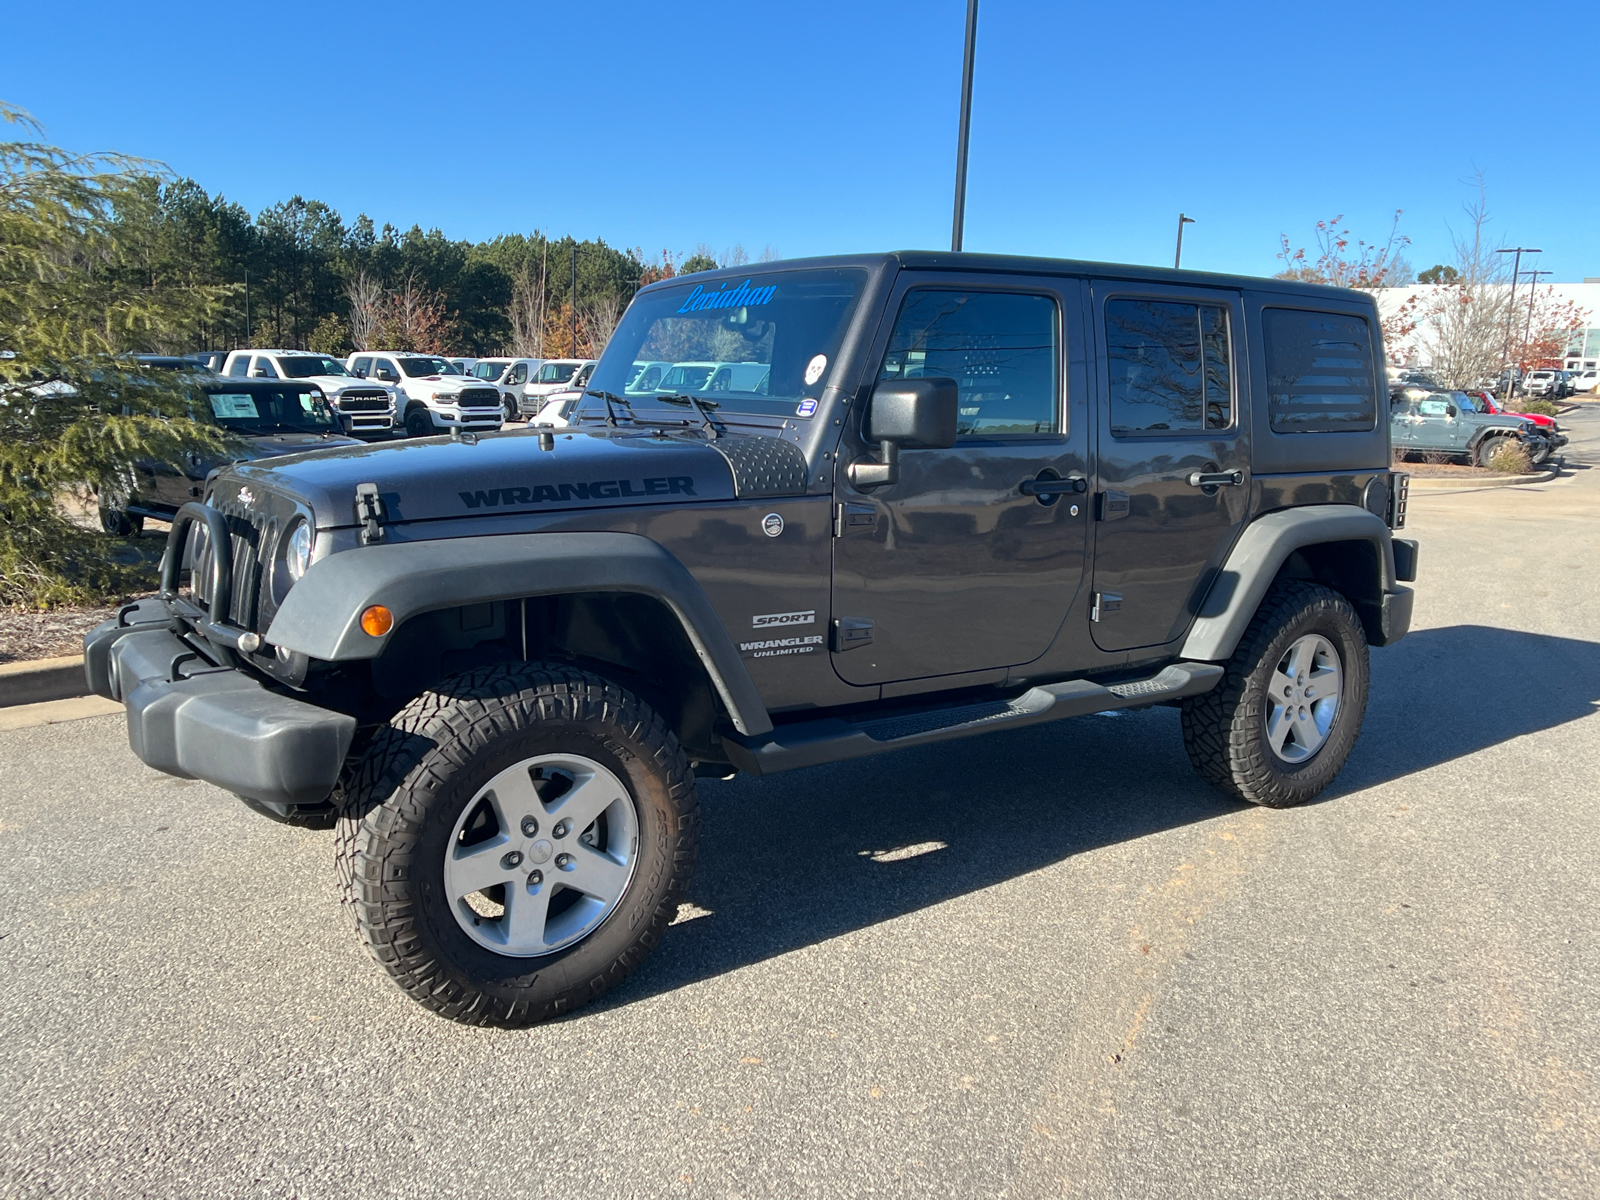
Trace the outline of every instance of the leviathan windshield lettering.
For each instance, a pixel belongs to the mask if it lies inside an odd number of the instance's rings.
[[[676,281],[638,294],[607,346],[580,405],[567,418],[575,425],[608,419],[607,396],[614,410],[623,406],[639,419],[699,420],[707,410],[723,423],[735,414],[814,419],[829,381],[826,366],[837,361],[837,352],[865,284],[866,272],[857,268],[820,268],[800,270],[769,270],[704,282]]]

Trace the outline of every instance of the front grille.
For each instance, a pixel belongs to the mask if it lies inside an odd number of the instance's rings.
[[[497,389],[491,388],[469,388],[462,389],[457,398],[458,404],[463,408],[469,408],[500,407],[500,395]]]
[[[257,630],[263,579],[262,563],[264,550],[270,550],[270,542],[275,540],[276,524],[265,514],[235,503],[221,502],[214,498],[211,505],[224,514],[230,535],[232,551],[232,586],[227,615],[228,621],[244,629]],[[196,522],[190,531],[191,548],[197,535],[203,539],[194,558],[191,586],[196,602],[204,606],[210,604],[211,556],[215,549],[203,534],[204,526]]]
[[[345,413],[389,412],[390,401],[386,394],[357,394],[346,393],[339,398],[339,408]]]

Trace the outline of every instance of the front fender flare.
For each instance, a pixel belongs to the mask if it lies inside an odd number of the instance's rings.
[[[1224,661],[1233,653],[1267,591],[1291,554],[1302,548],[1325,543],[1364,541],[1373,544],[1382,573],[1381,593],[1390,594],[1406,590],[1398,587],[1390,529],[1380,517],[1354,505],[1311,505],[1271,512],[1257,519],[1245,529],[1207,593],[1178,656],[1191,661]]]
[[[552,532],[482,536],[370,546],[333,555],[313,565],[289,592],[265,635],[269,644],[332,662],[375,658],[383,652],[390,636],[372,637],[360,628],[360,615],[369,605],[380,604],[392,611],[396,630],[411,617],[428,611],[490,601],[579,592],[627,592],[652,596],[665,604],[681,624],[740,733],[755,737],[772,731],[771,719],[732,641],[705,592],[690,572],[658,543],[638,534],[615,532]]]

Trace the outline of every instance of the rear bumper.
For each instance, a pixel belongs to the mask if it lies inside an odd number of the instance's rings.
[[[85,669],[91,689],[126,706],[130,746],[143,763],[172,776],[204,780],[241,796],[270,804],[313,804],[326,799],[336,783],[356,731],[356,719],[273,692],[242,671],[214,666],[174,634],[167,619],[156,620],[157,602],[146,602],[139,610],[99,626],[85,638]]]

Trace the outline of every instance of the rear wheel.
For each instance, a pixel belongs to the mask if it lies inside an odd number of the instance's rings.
[[[1210,782],[1242,800],[1270,807],[1287,807],[1309,800],[1326,788],[1345,763],[1361,728],[1368,692],[1368,646],[1360,621],[1346,597],[1323,586],[1290,580],[1274,583],[1228,664],[1222,683],[1210,692],[1183,702],[1182,725],[1185,747],[1197,771]]]
[[[344,803],[338,835],[341,874],[368,950],[410,996],[435,1012],[465,1024],[528,1025],[590,1001],[626,977],[655,945],[674,916],[698,847],[698,810],[692,770],[675,736],[644,702],[599,677],[561,666],[517,664],[476,670],[446,681],[408,706],[373,741]]]

